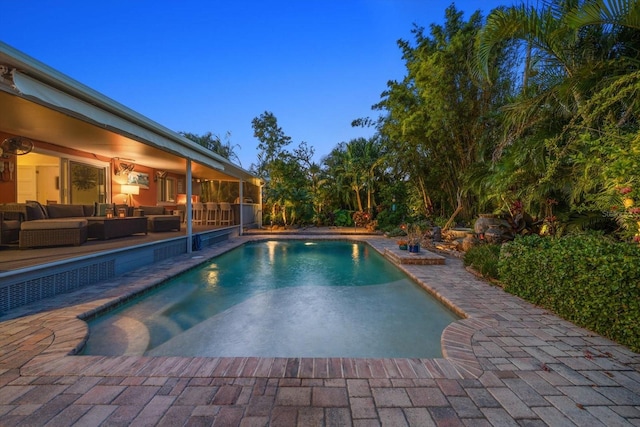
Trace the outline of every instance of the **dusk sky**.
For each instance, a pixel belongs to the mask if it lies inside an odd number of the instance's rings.
[[[251,120],[268,110],[275,115],[285,134],[293,138],[291,148],[304,140],[315,149],[317,162],[339,143],[372,135],[373,130],[351,127],[352,119],[379,115],[370,107],[379,101],[388,80],[401,80],[405,72],[397,39],[412,40],[412,23],[428,28],[431,23],[442,24],[445,9],[453,3],[468,18],[473,11],[480,9],[485,17],[496,6],[515,3],[509,0],[470,1],[388,0],[209,1],[115,0],[106,2],[70,0],[3,1],[2,14],[6,19],[0,30],[0,40],[172,130],[203,134],[210,131],[224,138],[227,131],[245,170],[257,161],[257,141],[253,136]]]

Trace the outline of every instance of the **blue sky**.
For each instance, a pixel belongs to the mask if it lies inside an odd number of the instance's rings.
[[[254,138],[250,121],[265,111],[272,111],[284,132],[294,140],[292,146],[304,141],[315,148],[317,162],[340,142],[372,135],[372,130],[350,127],[353,119],[378,115],[370,107],[379,101],[388,80],[400,80],[405,74],[397,39],[411,40],[412,23],[425,27],[443,22],[444,10],[452,3],[468,17],[474,10],[482,10],[485,17],[492,8],[512,1],[365,0],[215,1],[114,0],[106,2],[79,0],[4,1],[1,14],[11,22],[0,27],[0,40],[161,124],[173,130],[203,134],[210,131],[222,137],[228,132],[243,167],[247,169],[256,162],[258,141]]]

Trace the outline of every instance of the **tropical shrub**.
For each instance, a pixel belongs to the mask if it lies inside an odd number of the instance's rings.
[[[332,225],[339,226],[349,226],[353,225],[350,212],[347,210],[342,209],[334,211],[334,224]]]
[[[399,226],[397,226],[390,229],[386,233],[388,237],[403,237],[407,236],[406,229]]]
[[[501,246],[494,244],[483,244],[472,247],[465,253],[463,261],[465,266],[470,266],[484,277],[494,279],[498,279],[498,265],[500,254]]]
[[[390,231],[398,227],[398,224],[402,223],[403,219],[406,215],[404,212],[385,209],[381,211],[377,214],[376,219],[378,220],[379,228],[386,231]]]
[[[560,316],[578,325],[594,331],[627,346],[636,351],[640,351],[640,247],[626,243],[616,242],[596,233],[568,235],[557,239],[545,238],[533,235],[518,238],[502,246],[498,267],[499,277],[506,291],[553,311]]]
[[[362,211],[356,211],[355,213],[354,211],[352,218],[354,222],[357,227],[364,227],[368,225],[371,220],[371,216],[368,212]]]

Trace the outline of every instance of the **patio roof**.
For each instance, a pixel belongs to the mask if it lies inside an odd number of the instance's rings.
[[[258,184],[258,178],[243,168],[171,130],[11,47],[0,41],[0,105],[2,109],[0,116],[0,130],[17,135],[91,153],[108,158],[126,158],[151,168],[183,174],[187,167],[187,159],[191,160],[192,177],[204,179],[242,180]]]

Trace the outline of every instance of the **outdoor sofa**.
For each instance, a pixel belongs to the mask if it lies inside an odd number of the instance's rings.
[[[94,209],[93,205],[48,205],[44,206],[37,202],[30,201],[26,203],[6,204],[15,210],[22,210],[20,221],[19,244],[19,249],[38,247],[72,245],[78,246],[86,242],[88,235],[88,223],[85,217],[93,215]]]
[[[181,226],[181,217],[178,215],[173,215],[166,212],[164,206],[140,206],[135,210],[140,210],[147,219],[147,223],[148,231],[156,232],[169,231],[175,230],[180,232]]]
[[[20,218],[18,212],[4,212],[0,211],[0,245],[5,245],[14,243],[18,242],[19,238],[20,224]]]
[[[34,201],[29,201],[25,203],[9,203],[0,205],[0,212],[15,217],[19,224],[18,244],[20,249],[49,246],[80,245],[86,242],[88,238],[106,239],[126,236],[137,233],[147,233],[147,227],[146,218],[126,219],[122,220],[106,218],[106,209],[112,209],[116,216],[119,208],[127,208],[126,205],[104,204],[81,205],[65,204],[55,204],[43,205]],[[7,233],[7,238],[16,237]],[[12,224],[14,228],[17,224]]]

